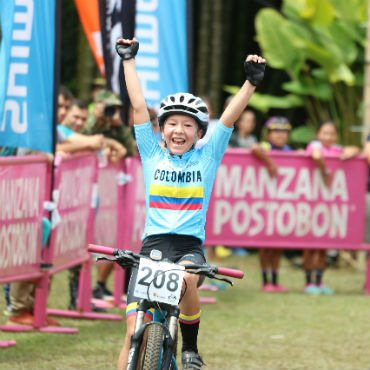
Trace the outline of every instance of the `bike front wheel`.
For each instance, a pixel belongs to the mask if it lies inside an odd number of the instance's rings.
[[[159,363],[161,360],[161,355],[162,343],[165,332],[163,326],[158,323],[154,323],[148,326],[147,339],[145,349],[143,355],[142,370],[152,370],[160,368]]]

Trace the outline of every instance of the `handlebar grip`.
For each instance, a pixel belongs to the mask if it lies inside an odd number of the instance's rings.
[[[88,246],[88,251],[91,252],[96,253],[105,254],[113,256],[114,251],[115,249],[110,247],[98,245],[90,244]]]
[[[218,267],[217,270],[217,274],[226,276],[235,278],[242,279],[244,276],[244,272],[240,270],[236,270],[228,268],[220,267]]]

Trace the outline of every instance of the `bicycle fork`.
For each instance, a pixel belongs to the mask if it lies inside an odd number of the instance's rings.
[[[162,358],[160,362],[162,363],[161,369],[169,369],[172,360],[175,343],[175,339],[179,314],[179,310],[178,306],[166,305],[165,311],[168,313],[167,325],[162,324],[166,320],[163,314],[156,310],[154,312],[153,321],[148,323],[144,324],[144,320],[145,314],[148,309],[153,308],[153,304],[143,299],[139,302],[135,324],[134,334],[131,339],[131,344],[128,356],[128,361],[127,370],[136,370],[145,331],[147,327],[155,322],[159,323],[164,327],[165,335],[163,342]],[[176,367],[176,362],[173,363]]]

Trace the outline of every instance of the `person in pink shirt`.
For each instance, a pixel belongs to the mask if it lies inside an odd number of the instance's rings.
[[[317,131],[316,140],[309,143],[306,149],[306,154],[310,155],[314,161],[316,166],[320,169],[324,182],[327,187],[330,187],[331,181],[331,170],[326,166],[325,156],[335,155],[340,156],[341,159],[349,159],[359,154],[360,150],[358,147],[353,146],[343,147],[337,144],[338,136],[338,128],[332,120],[327,120],[320,124]],[[303,253],[303,267],[305,271],[306,279],[306,285],[303,291],[308,294],[333,294],[333,290],[326,286],[322,283],[323,273],[326,266],[326,250],[312,249],[306,249]],[[312,279],[312,273],[314,269],[316,272],[316,278],[314,283]]]

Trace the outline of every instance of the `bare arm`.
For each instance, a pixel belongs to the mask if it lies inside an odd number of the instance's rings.
[[[325,160],[320,149],[313,149],[311,156],[315,163],[316,167],[320,169],[325,185],[329,187],[331,182],[331,174],[328,168],[327,168]]]
[[[137,73],[134,58],[132,58],[127,60],[123,59],[123,65],[126,85],[131,104],[133,108],[134,122],[136,124],[142,124],[151,120],[148,113],[147,107],[144,96]],[[137,40],[118,39],[117,44],[128,46],[133,44]]]
[[[276,177],[277,175],[277,166],[273,160],[271,158],[265,151],[258,143],[256,143],[252,145],[251,150],[252,154],[257,158],[265,163],[268,169],[268,171],[271,177]]]
[[[354,157],[358,155],[360,152],[360,148],[356,146],[347,146],[343,148],[343,151],[340,157],[343,160],[349,159]]]
[[[249,70],[247,73],[247,79],[241,88],[231,101],[223,113],[220,119],[221,123],[227,127],[231,128],[239,117],[247,105],[251,97],[255,90],[256,85],[251,83],[250,80],[254,80],[255,75],[248,76]],[[264,67],[266,60],[256,55],[250,55],[246,58],[246,62],[251,62],[257,66],[256,71],[251,72],[256,73],[262,74],[262,79],[263,77]],[[263,65],[263,69],[259,70],[261,68],[257,65]]]

